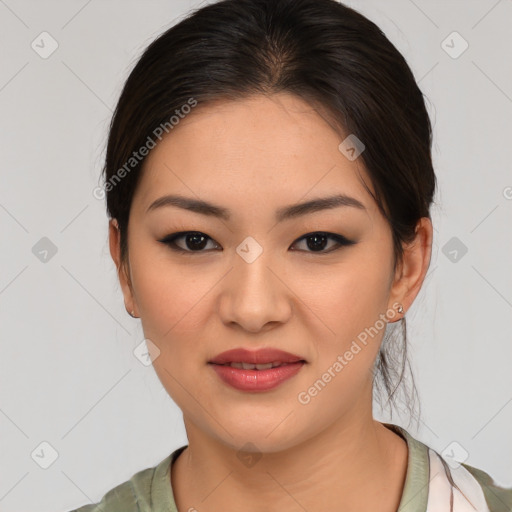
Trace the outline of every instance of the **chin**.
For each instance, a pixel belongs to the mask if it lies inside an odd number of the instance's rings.
[[[217,433],[216,437],[225,445],[237,452],[260,453],[275,453],[284,451],[294,447],[300,442],[296,433],[292,431],[281,423],[282,418],[247,427],[244,423],[243,425],[228,422],[223,424],[232,435],[231,437],[223,430]]]

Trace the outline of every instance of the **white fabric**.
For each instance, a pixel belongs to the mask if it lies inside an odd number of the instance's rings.
[[[426,512],[489,512],[489,510],[481,486],[471,473],[461,465],[456,468],[447,468],[450,472],[452,478],[455,484],[459,487],[460,491],[451,485],[446,473],[439,454],[429,447],[430,478],[427,507]],[[453,493],[453,507],[450,506],[452,493]]]

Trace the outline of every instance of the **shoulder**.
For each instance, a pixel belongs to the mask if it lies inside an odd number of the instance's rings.
[[[490,475],[482,470],[463,463],[461,465],[471,474],[481,487],[490,512],[508,512],[512,511],[512,487],[507,488],[497,484]]]
[[[106,493],[103,497],[100,502],[93,504],[89,504],[68,512],[140,512],[138,504],[138,500],[130,480],[117,486]]]
[[[118,485],[107,492],[99,502],[82,506],[69,512],[148,512],[153,510],[154,500],[152,496],[154,489],[153,482],[157,473],[166,473],[166,470],[174,453],[167,457],[154,467],[147,468],[136,473],[128,480]]]
[[[131,479],[113,488],[104,495],[100,502],[93,504],[89,504],[68,512],[141,512],[146,509],[139,506],[141,502],[149,503],[151,482],[153,476],[156,468],[148,468],[133,475]]]
[[[441,454],[429,447],[430,469],[437,474],[441,472],[441,463],[451,488],[451,498],[454,502],[456,511],[459,505],[465,511],[468,505],[476,512],[512,512],[512,487],[507,488],[496,483],[488,473],[471,465],[457,462],[453,459],[444,458]],[[439,485],[439,478],[436,483],[432,483],[435,479],[431,478],[431,486],[436,487],[434,494],[442,494],[442,489]]]
[[[452,506],[454,510],[472,510],[476,512],[512,512],[512,487],[507,488],[494,481],[492,477],[486,472],[468,464],[458,462],[452,458],[447,458],[433,448],[412,436],[405,428],[390,424],[384,424],[389,428],[403,435],[407,442],[409,450],[409,462],[403,499],[404,505],[403,510],[450,510]],[[404,508],[409,503],[416,503],[410,508]],[[419,500],[420,508],[414,508]]]

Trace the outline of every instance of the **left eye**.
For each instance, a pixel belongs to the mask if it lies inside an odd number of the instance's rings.
[[[342,236],[333,233],[319,232],[314,232],[305,235],[298,239],[297,243],[303,240],[306,241],[306,246],[313,251],[305,251],[308,252],[322,252],[327,253],[332,252],[338,249],[342,246],[348,246],[357,243]],[[323,251],[328,240],[334,241],[337,245],[337,248],[336,246],[327,251]]]
[[[180,252],[207,252],[202,250],[207,245],[208,239],[220,247],[214,240],[204,233],[195,231],[188,231],[171,234],[158,241],[167,245],[173,250]],[[306,241],[306,246],[312,250],[304,252],[330,253],[342,246],[348,246],[357,243],[342,236],[333,233],[321,232],[313,232],[305,235],[298,239],[292,246],[302,241]],[[324,252],[328,240],[334,241],[338,246]],[[179,246],[176,241],[180,239],[185,239],[185,248]]]

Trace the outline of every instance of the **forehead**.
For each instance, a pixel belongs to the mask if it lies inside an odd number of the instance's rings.
[[[265,204],[288,204],[306,199],[309,195],[314,197],[344,193],[355,197],[369,206],[372,200],[362,183],[361,179],[372,189],[361,159],[350,160],[338,149],[345,136],[337,129],[333,128],[321,113],[301,98],[287,94],[280,94],[269,97],[260,95],[234,101],[217,101],[211,104],[199,106],[184,118],[151,150],[144,163],[143,173],[134,200],[140,208],[146,207],[159,196],[165,193],[179,192],[200,198],[214,197],[240,208],[250,200]]]

